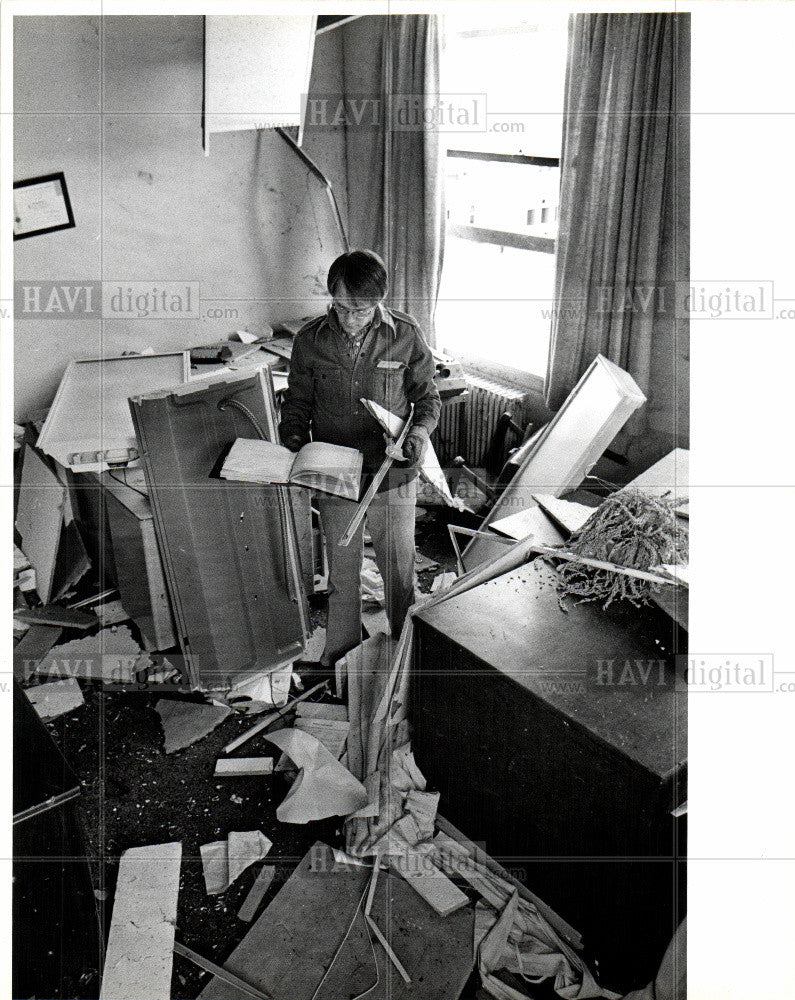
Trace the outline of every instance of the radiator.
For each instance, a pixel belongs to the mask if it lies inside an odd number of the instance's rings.
[[[491,443],[500,417],[504,412],[511,412],[514,422],[524,428],[530,419],[527,393],[478,376],[468,375],[469,392],[464,396],[443,405],[439,424],[434,436],[434,445],[444,465],[457,455],[462,455],[469,466],[482,467],[485,454]],[[508,451],[522,443],[509,431],[501,458],[501,464],[506,460]]]

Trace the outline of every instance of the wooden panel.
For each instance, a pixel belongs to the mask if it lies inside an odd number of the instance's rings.
[[[263,671],[301,657],[308,621],[295,533],[285,488],[227,482],[216,478],[222,460],[236,438],[252,435],[251,419],[233,401],[249,411],[265,433],[274,439],[276,432],[274,400],[267,372],[226,377],[132,399],[130,403],[142,453],[143,465],[180,642],[193,686],[209,686],[242,680],[248,674]]]
[[[227,969],[259,989],[279,998],[287,992],[291,1000],[332,1000],[357,995],[375,984],[376,973],[371,946],[360,910],[345,943],[322,986],[321,981],[343,939],[369,881],[370,868],[335,868],[329,848],[316,843],[224,965]],[[432,997],[436,1000],[457,1000],[474,964],[472,955],[473,909],[462,909],[445,918],[439,916],[399,877],[382,873],[378,880],[371,914],[412,978],[412,986],[407,986],[394,972],[383,950],[375,944],[381,982],[367,996],[373,1000],[407,1000],[412,997]],[[199,995],[207,1000],[243,1000],[246,996],[214,978]]]
[[[616,365],[600,355],[593,361],[563,405],[550,422],[538,435],[534,446],[484,521],[484,527],[511,514],[535,506],[532,493],[546,493],[557,497],[580,484],[632,413],[645,402],[645,397],[631,377]],[[484,562],[499,549],[487,539],[474,538],[463,554],[463,566],[469,570]]]
[[[177,641],[166,581],[157,543],[152,513],[148,499],[133,489],[111,480],[106,472],[101,478],[106,494],[105,498],[108,523],[112,540],[118,590],[125,610],[140,628],[147,650],[164,650],[176,645]]]
[[[121,857],[115,892],[112,918],[100,994],[101,1000],[168,1000],[171,996],[171,981],[182,847],[181,843],[167,843],[129,849]]]
[[[137,446],[127,400],[129,396],[170,387],[186,381],[189,371],[188,351],[167,354],[114,357],[70,362],[64,375],[36,445],[60,463],[77,471],[100,471],[107,468],[107,460],[126,461],[137,458]]]
[[[302,124],[302,96],[307,93],[314,41],[315,17],[310,15],[280,16],[207,16],[205,20],[204,113],[205,137],[210,133]]]
[[[66,501],[66,489],[41,456],[31,446],[25,449],[16,525],[21,537],[22,549],[36,572],[36,589],[42,601],[48,603],[52,595],[53,581]]]

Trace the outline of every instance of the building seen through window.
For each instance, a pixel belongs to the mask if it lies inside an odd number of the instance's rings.
[[[452,352],[540,375],[546,371],[554,280],[554,251],[559,213],[559,165],[566,56],[566,14],[554,13],[543,22],[519,20],[514,13],[480,22],[471,15],[446,16],[441,82],[446,94],[477,94],[485,110],[479,131],[444,132],[446,160],[446,234],[445,257],[436,321],[438,343]]]

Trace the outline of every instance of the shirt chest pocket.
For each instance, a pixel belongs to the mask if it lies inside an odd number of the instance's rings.
[[[372,374],[372,398],[387,408],[402,415],[407,407],[406,382],[407,367],[404,363],[395,361],[379,363]]]

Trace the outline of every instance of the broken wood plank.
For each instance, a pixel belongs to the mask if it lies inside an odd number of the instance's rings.
[[[521,897],[533,904],[550,925],[567,941],[578,949],[582,949],[582,936],[542,900],[507,872],[500,864],[468,838],[443,816],[437,814],[436,827],[463,847],[467,853],[496,876],[518,890]]]
[[[255,988],[243,980],[222,967],[217,965],[175,940],[173,949],[174,953],[190,961],[203,970],[210,973],[230,986],[255,1000],[274,1000],[271,996]]]
[[[85,630],[98,624],[97,616],[92,612],[86,612],[62,607],[58,605],[47,605],[42,607],[16,610],[15,617],[22,621],[34,624],[51,625]]]
[[[27,688],[25,692],[40,718],[44,719],[55,718],[83,705],[84,701],[83,695],[77,680],[73,678]]]
[[[231,777],[264,776],[273,773],[274,762],[272,757],[253,757],[249,758],[226,758],[217,760],[214,775],[216,777]]]
[[[275,865],[264,865],[257,876],[237,915],[240,920],[250,922],[254,917],[259,906],[275,875]]]
[[[15,647],[13,652],[14,676],[19,681],[27,681],[32,675],[43,658],[59,640],[63,630],[59,627],[43,625],[33,625]]]
[[[428,854],[413,850],[408,850],[399,855],[388,856],[389,865],[407,881],[412,888],[441,916],[446,917],[468,904],[470,899],[433,863]]]
[[[287,991],[291,1000],[335,1000],[356,995],[374,986],[377,976],[364,913],[357,914],[371,874],[369,867],[348,866],[335,868],[331,848],[316,843],[225,962],[226,968],[263,992],[282,998]],[[393,943],[399,942],[400,960],[415,981],[410,987],[395,975],[384,974],[384,964],[379,954],[380,981],[368,994],[368,1000],[411,1000],[421,995],[439,1000],[458,1000],[473,967],[472,953],[473,911],[469,907],[443,919],[421,901],[402,878],[383,872],[373,899],[372,919],[385,930],[385,936]],[[199,995],[206,1000],[243,1000],[247,996],[215,977]],[[315,871],[310,870],[313,857],[319,861]],[[349,924],[351,931],[340,949]]]
[[[303,701],[329,684],[329,680],[324,680],[290,701],[280,709],[264,717],[260,722],[228,744],[222,749],[225,754],[233,751],[283,716],[298,703]]]
[[[120,864],[99,1000],[169,1000],[171,993],[171,980],[182,846],[175,842],[130,849],[123,853]]]

